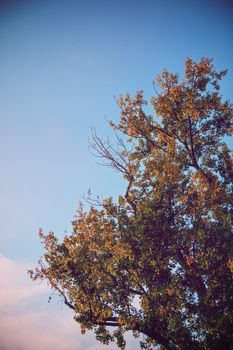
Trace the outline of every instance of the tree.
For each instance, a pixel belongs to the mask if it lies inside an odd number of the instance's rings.
[[[93,132],[91,147],[96,156],[102,157],[107,164],[122,173],[127,184],[125,194],[120,197],[116,204],[111,197],[92,204],[88,212],[80,205],[73,223],[73,232],[60,243],[52,231],[46,235],[40,230],[40,237],[44,243],[45,253],[36,269],[28,271],[33,280],[47,280],[52,288],[56,290],[69,308],[74,309],[74,318],[81,326],[82,333],[89,329],[94,329],[98,340],[106,344],[116,338],[119,348],[125,349],[124,331],[132,330],[136,338],[140,333],[145,335],[140,347],[147,349],[157,344],[161,349],[233,349],[233,287],[232,283],[233,263],[233,237],[232,233],[233,201],[233,165],[231,152],[224,140],[225,135],[231,135],[233,130],[232,124],[233,108],[231,104],[222,100],[219,83],[227,71],[216,72],[210,59],[202,58],[199,63],[187,58],[185,65],[185,78],[180,82],[177,75],[164,70],[154,83],[159,91],[150,99],[155,116],[149,115],[144,111],[147,104],[142,91],[138,91],[133,99],[129,94],[119,96],[117,101],[121,111],[119,124],[109,123],[116,131],[115,147],[108,141],[104,141]]]

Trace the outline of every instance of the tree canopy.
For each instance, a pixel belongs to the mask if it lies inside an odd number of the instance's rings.
[[[53,232],[45,234],[40,229],[40,237],[44,243],[45,253],[38,266],[28,272],[34,280],[46,280],[54,290],[58,291],[65,304],[74,311],[74,318],[81,326],[82,333],[92,328],[98,340],[106,344],[115,339],[120,348],[125,349],[124,332],[131,329],[135,337],[145,334],[140,344],[142,348],[149,349],[156,345],[163,349],[233,349],[233,286],[232,282],[233,264],[233,234],[232,229],[233,205],[233,168],[232,153],[225,140],[225,136],[232,135],[233,129],[232,119],[233,108],[229,101],[224,101],[220,93],[220,81],[227,71],[216,72],[211,59],[203,58],[198,63],[189,58],[185,61],[185,71],[183,80],[165,70],[154,81],[155,92],[150,101],[153,116],[145,112],[147,103],[141,90],[133,98],[129,94],[121,95],[117,100],[120,110],[120,119],[118,123],[110,122],[110,126],[116,131],[115,143],[101,139],[94,131],[91,143],[92,152],[103,159],[104,163],[119,171],[126,181],[126,192],[120,196],[116,204],[112,198],[94,201],[87,211],[81,203],[73,223],[73,231],[60,242]]]

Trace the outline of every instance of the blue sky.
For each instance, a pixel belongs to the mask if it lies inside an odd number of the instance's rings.
[[[108,169],[98,166],[88,150],[88,138],[91,133],[91,127],[95,127],[100,135],[111,135],[106,119],[117,119],[119,112],[113,97],[125,92],[133,93],[138,89],[144,89],[146,97],[153,95],[152,79],[166,67],[182,76],[185,57],[191,57],[197,60],[204,56],[213,58],[217,69],[229,68],[229,72],[222,84],[222,93],[225,98],[232,100],[233,48],[232,44],[233,28],[233,6],[231,1],[200,0],[186,1],[179,0],[109,1],[48,1],[13,1],[0,1],[0,147],[1,161],[0,184],[0,253],[4,262],[26,265],[35,263],[42,252],[37,235],[38,228],[43,227],[45,231],[52,230],[61,236],[68,230],[79,201],[89,189],[103,197],[111,195],[115,196],[123,191],[124,184],[120,176]],[[22,275],[22,285],[29,286]],[[40,304],[47,300],[43,293]],[[13,345],[7,345],[6,350],[14,349]],[[84,348],[89,350],[91,345],[87,342]],[[27,349],[26,339],[21,348]],[[35,302],[30,307],[35,311]]]

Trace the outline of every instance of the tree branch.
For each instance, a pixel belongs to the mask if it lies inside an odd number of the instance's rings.
[[[137,210],[136,204],[131,200],[129,193],[130,189],[132,185],[133,179],[133,177],[131,177],[128,184],[125,195],[125,198],[128,203],[131,207],[133,211],[134,214],[136,214]]]
[[[201,277],[199,271],[197,276],[197,266],[196,269],[195,267],[196,271],[193,271],[193,268],[188,265],[181,251],[179,249],[177,252],[178,261],[186,273],[187,277],[189,277],[189,280],[194,289],[196,290],[199,298],[199,300],[201,300],[205,297],[206,293],[206,287]]]
[[[209,183],[212,183],[213,181],[212,177],[211,177],[207,174],[204,171],[199,165],[196,158],[194,149],[193,138],[192,129],[191,118],[189,115],[188,119],[189,127],[189,135],[191,151],[191,156],[193,163],[194,167],[199,171],[200,171],[202,175],[206,178]]]
[[[199,169],[199,166],[195,156],[193,143],[192,130],[191,120],[190,116],[188,117],[189,131],[190,146],[191,148],[191,155],[193,162],[195,166],[195,167]]]
[[[170,342],[168,338],[162,335],[153,328],[153,329],[146,327],[144,329],[140,329],[140,327],[135,329],[143,333],[150,338],[153,339],[158,342],[158,344],[162,345],[168,350],[174,350],[178,348]]]

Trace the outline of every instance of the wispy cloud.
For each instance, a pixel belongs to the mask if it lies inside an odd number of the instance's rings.
[[[47,289],[45,285],[33,285],[29,279],[27,275],[27,265],[23,263],[17,263],[10,260],[3,256],[0,256],[0,278],[1,282],[0,297],[0,310],[8,305],[12,305],[17,304],[25,299],[27,299],[42,293],[46,291]]]
[[[65,308],[61,310],[61,308],[54,300],[54,306],[47,303],[49,291],[45,284],[37,285],[32,283],[26,273],[28,266],[27,264],[10,260],[3,256],[0,256],[0,279],[1,283],[0,296],[0,349],[9,350],[30,350],[33,348],[35,350],[67,350],[90,349],[95,343],[94,336],[88,337],[81,336],[78,325],[74,322],[71,311]]]
[[[3,256],[0,256],[0,349],[3,350],[55,350],[97,350],[106,349],[111,350],[116,349],[116,344],[112,344],[107,347],[97,342],[92,332],[87,332],[83,337],[80,333],[79,325],[73,319],[71,310],[59,306],[55,297],[51,304],[46,303],[50,292],[45,284],[37,285],[32,283],[26,273],[29,264],[10,260]],[[127,350],[135,348],[135,344],[128,345]]]

